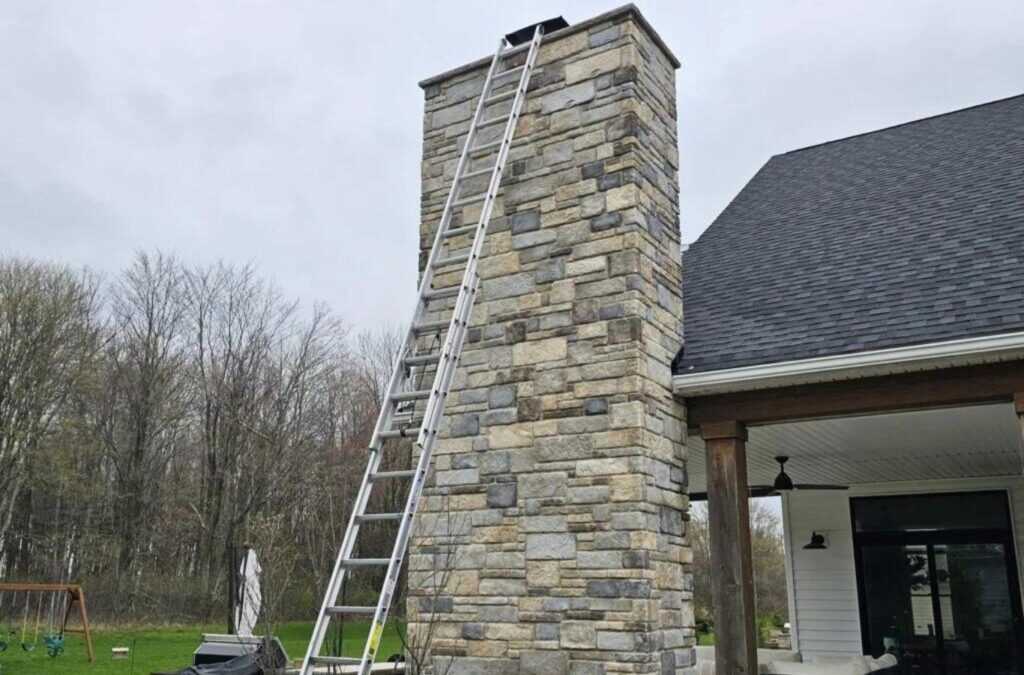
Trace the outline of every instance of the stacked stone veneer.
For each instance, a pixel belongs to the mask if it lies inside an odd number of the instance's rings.
[[[671,396],[671,362],[680,345],[681,299],[674,60],[632,6],[550,35],[543,43],[478,270],[483,281],[454,387],[410,551],[409,612],[412,633],[424,636],[430,622],[433,653],[458,673],[679,673],[693,662],[690,556],[686,541],[684,412]],[[431,243],[487,66],[484,62],[425,82],[421,268]],[[467,210],[462,222],[474,222],[479,212]],[[439,287],[454,282],[438,276]]]

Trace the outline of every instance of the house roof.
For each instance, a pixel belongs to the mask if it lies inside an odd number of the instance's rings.
[[[675,367],[680,375],[1024,330],[1024,99],[1022,95],[774,156],[770,159],[683,256],[684,345]]]

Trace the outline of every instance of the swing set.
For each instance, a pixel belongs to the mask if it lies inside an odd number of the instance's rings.
[[[54,658],[64,653],[64,633],[82,633],[85,639],[88,661],[92,662],[94,658],[93,647],[84,591],[80,585],[69,584],[0,583],[0,618],[6,617],[6,622],[0,625],[0,653],[18,644],[26,652],[33,652],[39,644],[40,638],[47,654]],[[18,601],[18,593],[24,594],[24,607],[21,613],[20,642],[14,642],[19,630],[15,629],[14,621],[21,605]],[[68,621],[77,603],[82,627],[68,627]],[[44,599],[47,594],[51,594],[46,622],[46,631],[40,636],[43,625],[43,611]],[[4,596],[8,593],[12,595],[9,609],[5,612]],[[30,622],[33,596],[36,595],[34,622]],[[27,640],[31,633],[31,641]]]

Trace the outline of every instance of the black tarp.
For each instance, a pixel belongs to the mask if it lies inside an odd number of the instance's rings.
[[[264,675],[265,669],[274,670],[269,666],[274,666],[277,670],[282,671],[289,665],[287,658],[276,645],[276,643],[272,643],[272,655],[268,658],[263,644],[254,651],[220,663],[197,665],[179,671],[178,675]]]

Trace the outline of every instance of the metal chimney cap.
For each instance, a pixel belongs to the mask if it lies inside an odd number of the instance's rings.
[[[537,25],[542,26],[544,35],[569,27],[569,23],[561,16],[550,19],[524,27],[508,34],[505,37],[510,47],[513,47],[528,42],[532,39]]]

